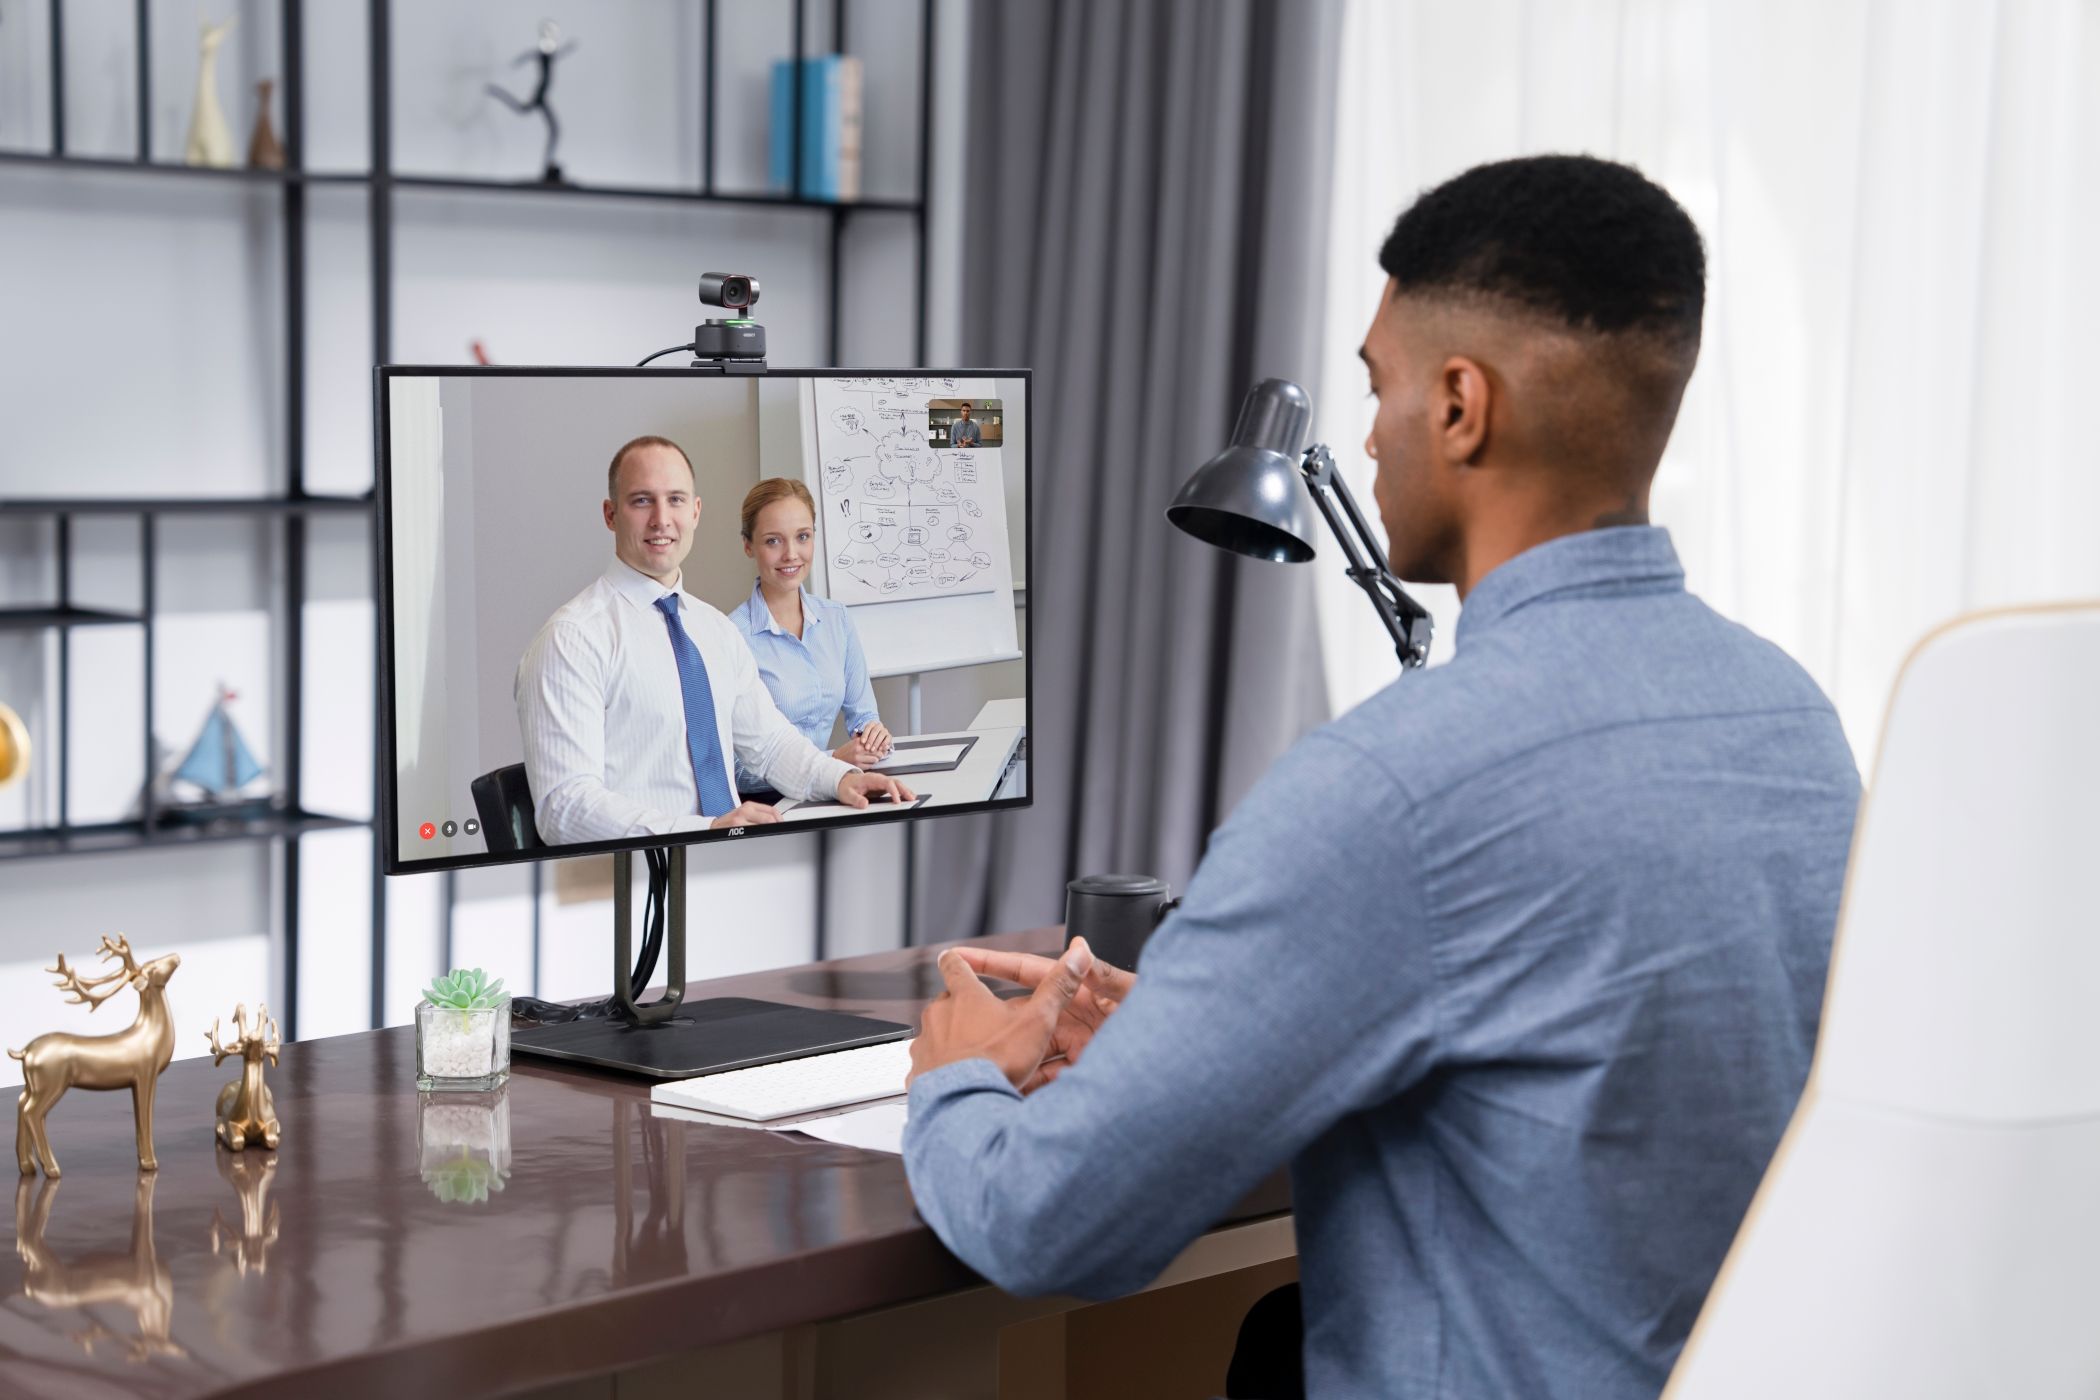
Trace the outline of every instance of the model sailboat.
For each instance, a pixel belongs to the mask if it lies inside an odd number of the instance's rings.
[[[203,789],[211,801],[225,802],[265,770],[246,745],[226,708],[237,695],[221,686],[219,699],[214,703],[195,742],[172,777]]]

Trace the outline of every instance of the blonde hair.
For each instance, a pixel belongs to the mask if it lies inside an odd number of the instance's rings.
[[[813,498],[805,483],[789,478],[776,477],[762,480],[752,487],[743,500],[741,511],[741,536],[747,543],[752,539],[758,515],[767,507],[780,501],[792,498],[799,501],[810,511],[813,522],[816,512]]]

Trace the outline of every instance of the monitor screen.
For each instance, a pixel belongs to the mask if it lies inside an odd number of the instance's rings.
[[[1029,375],[1026,371],[850,372],[383,367],[378,374],[384,852],[389,874],[617,850],[1026,805],[1031,686],[1026,609]],[[905,792],[858,806],[855,772],[890,774]]]

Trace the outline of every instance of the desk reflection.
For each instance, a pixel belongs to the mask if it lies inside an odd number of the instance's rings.
[[[615,1230],[612,1276],[615,1285],[686,1274],[688,1258],[684,1226],[686,1174],[687,1124],[654,1118],[646,1100],[618,1096],[614,1101],[613,1145]],[[647,1201],[640,1222],[635,1221],[634,1148],[639,1139]]]
[[[479,1205],[503,1190],[512,1170],[510,1107],[507,1086],[484,1093],[425,1092],[419,1096],[418,1153],[420,1176],[439,1201],[449,1204]]]
[[[268,1250],[278,1241],[280,1211],[277,1203],[268,1199],[271,1180],[278,1166],[274,1152],[248,1150],[237,1153],[215,1145],[217,1171],[237,1192],[241,1225],[237,1234],[215,1206],[209,1236],[212,1254],[229,1253],[239,1276],[266,1271]]]
[[[15,1204],[16,1251],[26,1268],[22,1294],[51,1310],[113,1304],[129,1310],[136,1318],[137,1336],[121,1335],[90,1319],[88,1328],[68,1335],[90,1356],[98,1340],[121,1342],[128,1360],[137,1364],[155,1356],[186,1356],[184,1349],[170,1340],[174,1296],[171,1270],[157,1258],[154,1239],[153,1202],[157,1173],[139,1173],[136,1183],[129,1246],[124,1252],[97,1252],[66,1260],[43,1242],[62,1183],[56,1178],[24,1178],[18,1183]]]

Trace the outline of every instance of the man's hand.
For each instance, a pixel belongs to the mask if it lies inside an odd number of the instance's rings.
[[[1007,1002],[983,985],[960,949],[946,950],[937,962],[947,989],[924,1010],[919,1037],[913,1042],[911,1079],[949,1063],[978,1058],[990,1059],[1017,1089],[1036,1083],[1066,1009],[1082,989],[1093,959],[1084,939],[1076,939],[1060,959],[1052,963],[1030,997]]]
[[[1032,1079],[1020,1086],[1025,1094],[1047,1083],[1077,1059],[1107,1018],[1135,987],[1137,975],[1093,958],[1080,990],[1067,1002],[1053,1030],[1050,1048]],[[1039,955],[966,945],[953,950],[975,973],[1014,982],[1037,992],[1061,970],[1060,961]]]
[[[781,818],[779,811],[774,806],[745,800],[728,813],[712,820],[709,827],[716,829],[780,822]]]
[[[837,797],[842,804],[854,808],[866,808],[872,797],[879,795],[901,804],[916,801],[916,793],[900,781],[887,775],[857,771],[843,775],[837,786]]]

